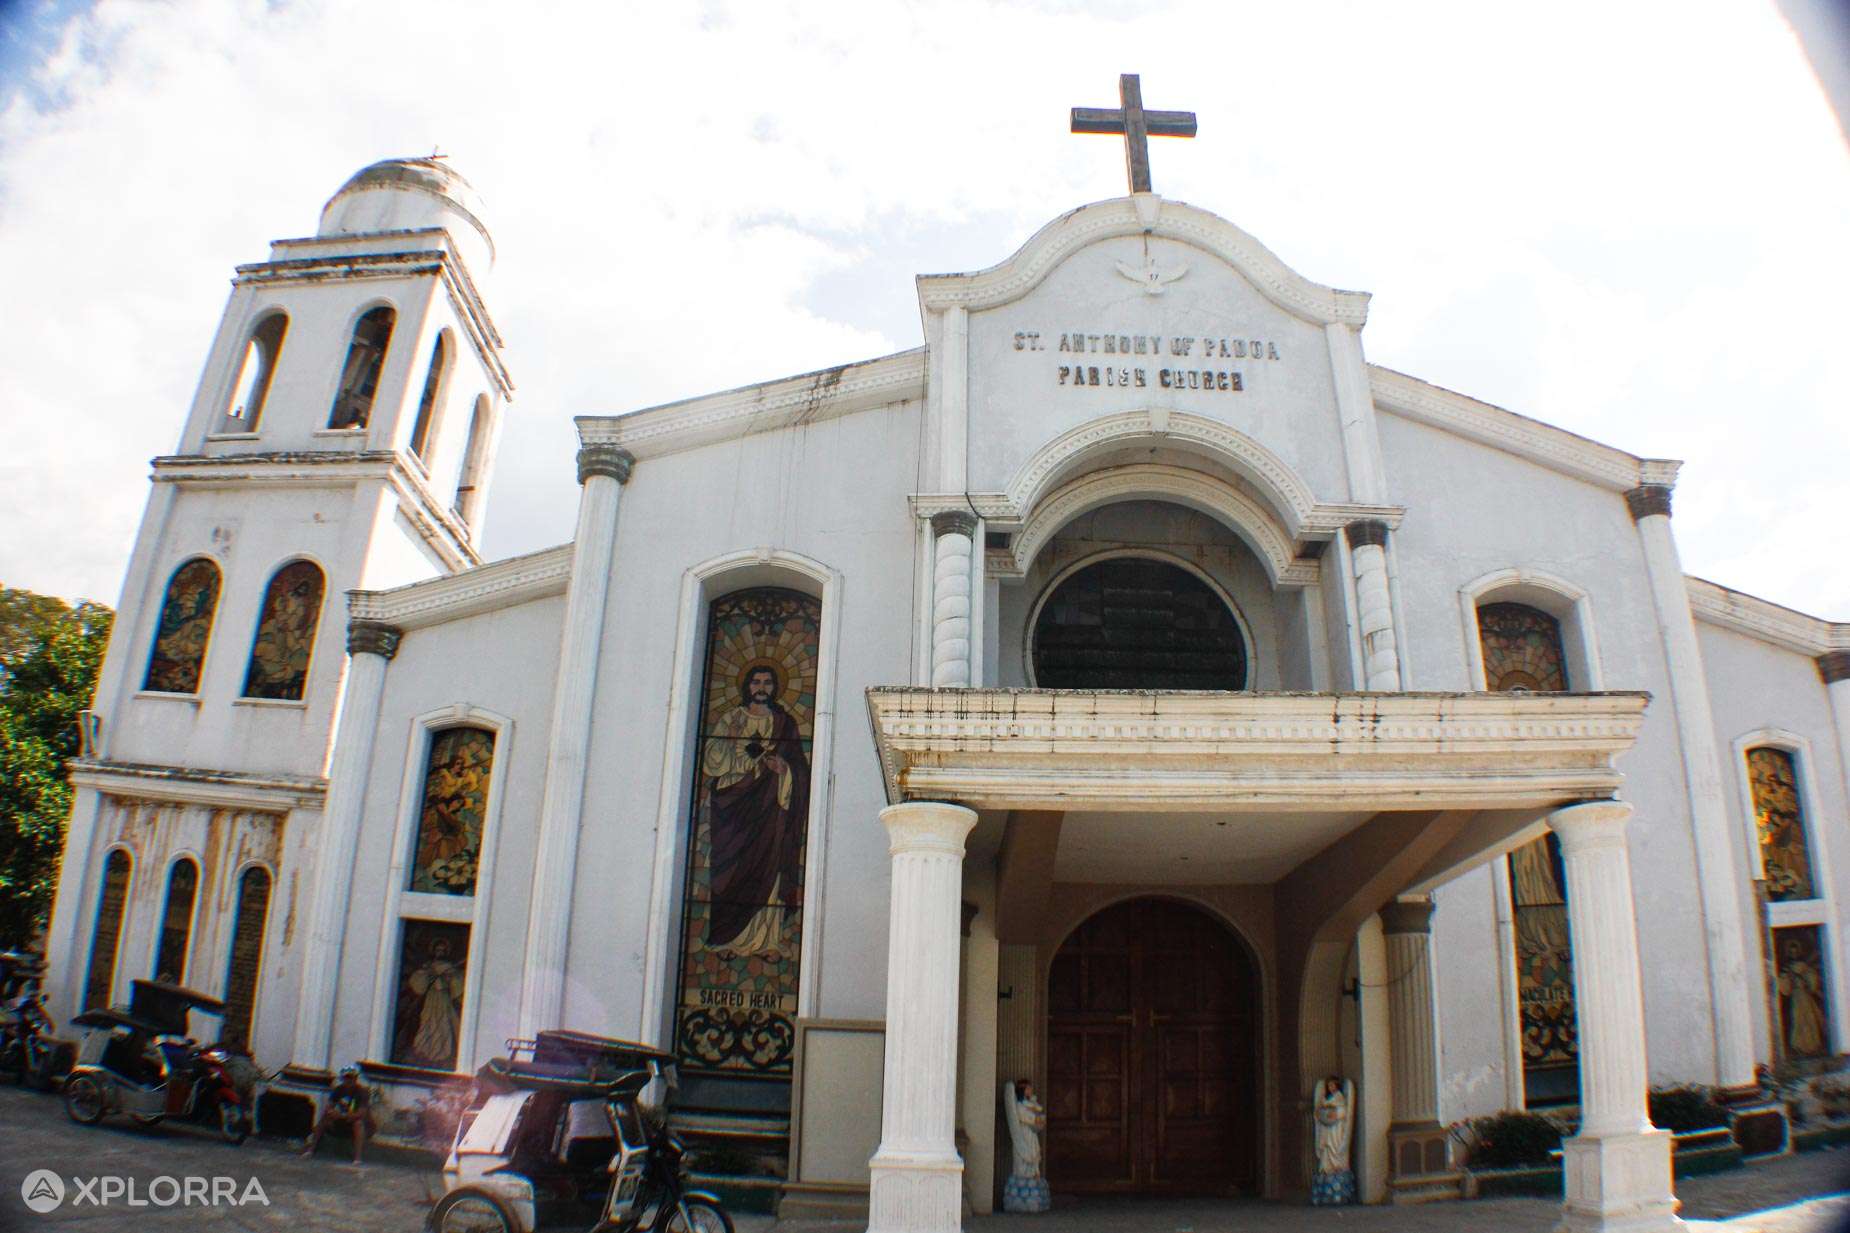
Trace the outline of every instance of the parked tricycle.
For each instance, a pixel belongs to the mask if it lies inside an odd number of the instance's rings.
[[[443,1172],[446,1192],[427,1219],[427,1233],[544,1233],[551,1230],[597,1233],[733,1233],[733,1224],[716,1195],[688,1188],[686,1151],[658,1110],[643,1103],[644,1090],[657,1083],[665,1097],[675,1084],[673,1056],[633,1043],[572,1032],[542,1032],[534,1041],[509,1041],[510,1057],[494,1059],[477,1073],[475,1100],[462,1118]]]
[[[40,990],[43,973],[43,960],[36,954],[9,951],[0,954],[0,1071],[31,1087],[43,1087],[49,1084],[54,1069],[58,1044],[54,1036],[55,1026],[44,1007]]]
[[[189,1118],[212,1127],[228,1142],[241,1144],[251,1131],[249,1063],[220,1043],[201,1047],[186,1034],[189,1012],[223,1015],[224,1003],[168,982],[135,980],[130,1006],[88,1011],[70,1021],[86,1032],[63,1090],[68,1115],[79,1124],[93,1125],[112,1113],[124,1113],[139,1124],[152,1126],[168,1117]]]

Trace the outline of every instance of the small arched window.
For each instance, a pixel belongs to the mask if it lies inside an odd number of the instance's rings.
[[[1480,606],[1477,612],[1487,687],[1491,692],[1565,692],[1568,688],[1560,622],[1553,616],[1529,605],[1498,601]]]
[[[490,408],[488,396],[482,393],[475,400],[453,507],[458,516],[473,527],[480,505],[483,457],[486,446]]]
[[[300,700],[303,696],[324,588],[323,572],[314,563],[300,560],[283,565],[272,577],[265,594],[242,693],[246,698]]]
[[[364,428],[368,422],[395,322],[395,309],[383,306],[368,311],[356,322],[328,424],[329,428]]]
[[[181,694],[197,694],[204,655],[209,641],[220,585],[220,571],[212,561],[197,557],[181,565],[172,576],[167,587],[142,688],[148,691]]]
[[[229,958],[221,1041],[247,1049],[249,1045],[272,881],[269,872],[261,866],[252,866],[240,877],[237,908]]]
[[[427,451],[441,407],[440,402],[445,390],[449,357],[450,331],[442,330],[434,345],[410,440],[410,451],[421,461],[428,462]]]
[[[156,979],[177,983],[183,982],[186,976],[187,951],[198,883],[198,867],[190,858],[182,857],[171,865],[166,900],[162,916],[154,973]]]
[[[1768,899],[1775,901],[1810,900],[1818,897],[1802,808],[1795,759],[1786,749],[1763,745],[1745,752]]]
[[[229,432],[256,432],[288,325],[287,314],[274,311],[264,317],[253,330],[246,344],[222,429]]]
[[[119,848],[111,851],[105,861],[85,987],[84,1010],[107,1008],[112,994],[118,946],[122,929],[133,861],[126,852]]]

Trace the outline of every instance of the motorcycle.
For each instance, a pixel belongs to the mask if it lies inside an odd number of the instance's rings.
[[[93,1125],[112,1113],[123,1113],[142,1126],[155,1126],[168,1117],[189,1118],[212,1127],[226,1142],[241,1144],[252,1127],[250,1088],[239,1080],[243,1060],[220,1043],[200,1048],[186,1033],[189,1011],[223,1014],[222,1002],[167,982],[135,980],[130,1006],[84,1012],[70,1021],[87,1032],[63,1088],[66,1113],[78,1124]]]
[[[44,967],[37,956],[15,952],[0,953],[0,1070],[11,1072],[19,1083],[36,1088],[48,1087],[55,1065],[59,1043],[55,1038],[55,1024],[45,1010],[38,986]]]
[[[477,1074],[477,1099],[462,1118],[443,1171],[446,1192],[426,1221],[426,1233],[540,1233],[569,1229],[599,1233],[733,1233],[732,1222],[716,1195],[688,1188],[687,1152],[657,1112],[644,1106],[641,1093],[653,1083],[673,1089],[673,1057],[637,1044],[571,1032],[542,1032],[534,1041],[509,1041],[510,1057],[491,1060]]]

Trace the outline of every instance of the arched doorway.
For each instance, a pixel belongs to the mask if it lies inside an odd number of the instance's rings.
[[[1258,1079],[1261,992],[1257,967],[1246,947],[1229,929],[1202,910],[1170,899],[1142,898],[1115,905],[1092,916],[1070,935],[1054,959],[1049,978],[1047,1071],[1048,1175],[1054,1189],[1071,1192],[1214,1194],[1258,1193],[1263,1098]]]

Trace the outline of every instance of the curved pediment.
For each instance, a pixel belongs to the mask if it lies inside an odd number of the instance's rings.
[[[956,307],[978,310],[1007,304],[1029,293],[1068,256],[1091,244],[1114,237],[1138,235],[1160,236],[1196,247],[1237,269],[1256,289],[1279,308],[1306,321],[1322,324],[1338,322],[1358,327],[1366,321],[1369,293],[1333,289],[1300,276],[1249,233],[1211,212],[1149,193],[1085,205],[1046,224],[1008,259],[988,269],[970,273],[920,276],[917,281],[921,305],[927,311]]]

